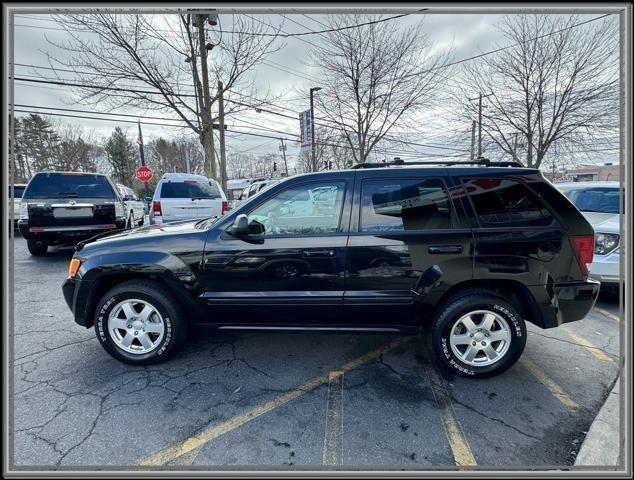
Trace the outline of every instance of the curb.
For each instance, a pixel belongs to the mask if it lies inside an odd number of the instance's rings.
[[[620,379],[617,378],[613,388],[608,395],[607,399],[592,423],[584,440],[575,461],[575,466],[618,466],[621,452],[620,431],[619,392]]]

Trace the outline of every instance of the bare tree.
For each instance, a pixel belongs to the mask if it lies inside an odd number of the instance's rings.
[[[574,153],[583,149],[596,147],[601,138],[618,130],[618,34],[614,20],[609,17],[601,21],[580,25],[585,20],[575,16],[563,17],[544,14],[530,15],[514,15],[505,17],[499,27],[505,38],[505,46],[512,45],[495,54],[482,57],[476,62],[464,64],[464,80],[457,89],[456,98],[461,109],[462,118],[469,122],[478,118],[478,96],[481,92],[485,96],[482,117],[483,146],[489,140],[493,151],[497,151],[507,158],[516,159],[531,167],[539,167],[549,154],[560,156],[564,152]]]
[[[329,125],[341,131],[354,156],[355,162],[365,162],[368,156],[395,125],[410,122],[416,111],[433,104],[435,91],[447,69],[439,68],[447,61],[447,54],[432,55],[432,45],[427,35],[423,33],[422,20],[411,27],[398,28],[392,22],[374,23],[360,27],[334,31],[323,34],[319,46],[312,49],[311,55],[321,72],[323,91],[316,95],[317,103],[320,108],[319,118],[326,118]],[[374,15],[331,15],[328,22],[332,28],[337,29],[379,19]],[[317,130],[320,124],[316,121]]]
[[[108,14],[100,13],[57,15],[56,19],[69,36],[69,40],[60,42],[48,40],[52,48],[48,53],[49,63],[58,72],[69,69],[76,73],[74,90],[80,102],[93,105],[107,106],[111,109],[131,106],[172,113],[197,135],[205,153],[205,174],[218,177],[213,144],[213,130],[216,119],[212,110],[220,93],[212,94],[210,89],[221,80],[226,104],[225,114],[230,115],[245,108],[245,101],[233,100],[232,92],[240,98],[254,90],[254,79],[245,74],[279,48],[276,40],[279,30],[241,15],[232,15],[232,30],[223,32],[219,39],[206,39],[206,15],[179,14],[165,15]]]

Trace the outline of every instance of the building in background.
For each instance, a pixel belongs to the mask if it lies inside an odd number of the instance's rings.
[[[563,172],[556,172],[553,179],[553,174],[549,172],[544,172],[545,176],[554,183],[559,182],[574,182],[597,181],[620,181],[621,177],[622,166],[618,164],[607,163],[602,165],[585,165],[572,169],[567,169]]]

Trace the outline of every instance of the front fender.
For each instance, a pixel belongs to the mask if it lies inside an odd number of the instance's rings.
[[[73,306],[71,308],[74,313],[76,322],[87,327],[92,325],[93,311],[105,291],[115,285],[129,279],[155,278],[163,282],[187,310],[199,308],[195,299],[201,294],[200,286],[192,269],[179,258],[166,252],[156,251],[132,251],[107,254],[98,254],[87,257],[82,263],[74,280]]]

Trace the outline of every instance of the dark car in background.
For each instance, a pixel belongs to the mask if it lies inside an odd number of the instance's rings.
[[[124,228],[126,223],[126,211],[120,193],[108,176],[102,174],[77,172],[38,172],[32,177],[25,190],[21,201],[18,225],[21,234],[26,239],[29,252],[35,256],[45,255],[49,245],[72,245],[103,232]]]
[[[99,342],[114,358],[141,366],[167,359],[183,342],[190,326],[201,325],[234,330],[296,330],[396,334],[414,334],[427,327],[436,356],[452,373],[470,377],[485,377],[501,373],[518,361],[527,341],[526,321],[546,329],[582,319],[594,305],[600,284],[588,277],[594,249],[594,230],[578,209],[534,168],[512,168],[509,163],[463,167],[420,167],[395,164],[361,164],[362,168],[294,176],[266,189],[226,215],[195,221],[141,228],[99,238],[82,245],[73,257],[62,292],[78,324],[94,328]]]

